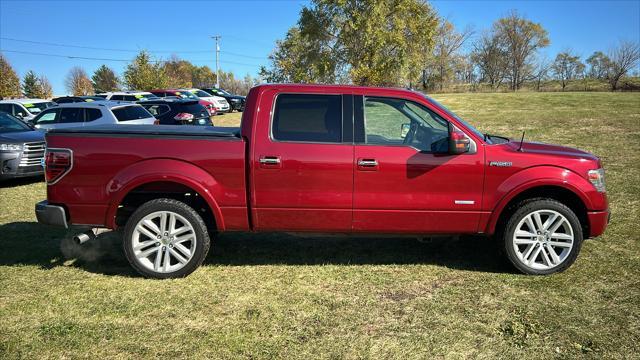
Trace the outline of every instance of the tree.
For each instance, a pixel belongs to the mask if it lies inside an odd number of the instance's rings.
[[[179,59],[177,56],[173,55],[170,59],[163,64],[163,68],[164,72],[167,76],[168,86],[174,88],[190,88],[193,86],[192,79],[192,70],[194,66],[188,61]]]
[[[452,74],[454,59],[457,55],[456,52],[460,49],[473,33],[472,28],[467,28],[461,32],[457,31],[452,23],[445,19],[443,19],[437,29],[435,37],[435,43],[433,53],[432,65],[436,68],[439,86],[440,90],[443,90],[445,84],[449,81]]]
[[[133,62],[128,65],[124,73],[124,81],[127,87],[131,90],[149,90],[157,88],[165,88],[169,82],[161,64],[151,60],[149,53],[143,50],[134,58]]]
[[[39,83],[37,75],[30,69],[24,76],[22,84],[22,88],[24,95],[28,98],[35,98],[39,97],[35,94],[41,94],[42,90]]]
[[[333,0],[312,0],[311,5],[303,7],[297,25],[289,30],[284,40],[277,42],[274,52],[270,57],[271,63],[270,69],[261,68],[261,76],[268,81],[312,82],[329,83],[351,82],[362,85],[403,85],[420,74],[421,69],[433,47],[433,41],[438,21],[435,11],[423,0],[373,0],[355,1]]]
[[[562,88],[562,91],[564,91],[566,86],[570,80],[573,80],[584,68],[584,64],[580,63],[579,56],[571,54],[572,53],[568,50],[557,55],[554,62],[551,67],[552,70],[558,80],[560,80]]]
[[[20,80],[17,74],[14,70],[10,64],[2,54],[0,54],[0,99],[10,97],[19,97],[21,93],[20,86]]]
[[[512,11],[509,15],[496,21],[493,26],[494,32],[498,38],[500,45],[506,52],[508,58],[507,77],[510,81],[510,88],[513,90],[518,90],[524,81],[531,79],[531,73],[533,69],[532,61],[538,49],[543,48],[549,45],[548,33],[539,23],[535,23],[519,15],[516,11]]]
[[[480,72],[480,81],[488,83],[492,89],[497,89],[502,83],[505,77],[507,70],[507,52],[500,44],[498,37],[493,32],[485,32],[475,45],[471,55],[473,63],[477,66]]]
[[[94,89],[92,83],[84,69],[77,66],[72,68],[71,68],[65,80],[65,86],[68,93],[77,96],[81,96],[88,95],[94,93]]]
[[[547,78],[549,71],[551,67],[551,64],[548,58],[545,56],[537,60],[534,71],[533,75],[536,82],[536,91],[540,91],[541,87],[541,83],[543,79]]]
[[[119,80],[117,76],[114,71],[110,68],[103,64],[96,70],[92,76],[92,83],[96,93],[100,93],[114,91],[119,90]]]
[[[618,46],[611,50],[609,56],[611,61],[607,73],[607,78],[609,82],[611,90],[613,91],[617,90],[620,79],[627,74],[629,70],[635,67],[640,59],[640,48],[639,44],[626,41],[621,41]]]
[[[596,79],[605,79],[609,68],[611,64],[609,57],[600,51],[595,51],[590,57],[586,59],[586,63],[590,66],[589,73],[589,77]]]
[[[216,82],[216,75],[207,65],[199,67],[194,66],[191,71],[191,80],[194,87],[213,87]]]
[[[40,91],[41,92],[36,94],[36,97],[39,98],[45,99],[49,99],[53,96],[53,92],[52,87],[50,83],[47,78],[43,75],[42,75],[38,77],[37,82]]]

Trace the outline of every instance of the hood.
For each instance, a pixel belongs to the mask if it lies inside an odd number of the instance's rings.
[[[593,160],[599,160],[596,156],[588,152],[574,148],[551,144],[547,144],[538,142],[530,142],[524,141],[522,147],[522,153],[530,153],[548,155],[560,156]],[[520,141],[516,141],[512,140],[510,144],[517,149],[520,147]]]
[[[246,97],[245,96],[235,95],[230,95],[232,96],[227,96],[232,99],[236,99],[245,100]]]
[[[14,132],[4,133],[0,133],[0,143],[14,143],[37,142],[41,142],[45,141],[44,138],[44,132],[36,130],[31,131],[30,129],[26,131]]]

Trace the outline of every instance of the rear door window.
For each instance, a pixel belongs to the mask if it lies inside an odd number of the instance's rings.
[[[340,95],[291,94],[280,94],[276,101],[272,127],[272,132],[274,140],[289,141],[316,142],[338,143],[342,141],[342,101]]]
[[[137,105],[133,105],[129,106],[125,106],[111,109],[114,115],[119,122],[143,119],[154,117],[150,113],[141,106]]]
[[[80,108],[61,108],[60,111],[60,118],[58,123],[79,123],[84,122],[84,109]]]
[[[2,111],[12,115],[14,115],[12,109],[12,105],[10,104],[0,104],[0,111]]]

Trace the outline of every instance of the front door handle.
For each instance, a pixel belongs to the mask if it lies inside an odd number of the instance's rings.
[[[263,168],[280,168],[281,166],[281,161],[280,157],[276,156],[261,156],[259,159],[260,167]]]

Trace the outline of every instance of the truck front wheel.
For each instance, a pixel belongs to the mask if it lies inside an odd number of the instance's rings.
[[[578,218],[572,210],[563,204],[553,199],[532,199],[521,203],[507,222],[502,235],[505,253],[512,264],[519,270],[526,274],[543,275],[564,271],[576,260],[583,240],[582,228]]]
[[[126,223],[124,234],[124,252],[132,267],[145,277],[162,279],[183,277],[191,273],[201,265],[207,254],[210,246],[210,240],[206,225],[201,217],[194,209],[182,202],[172,199],[162,198],[149,201],[140,206],[131,216]]]

